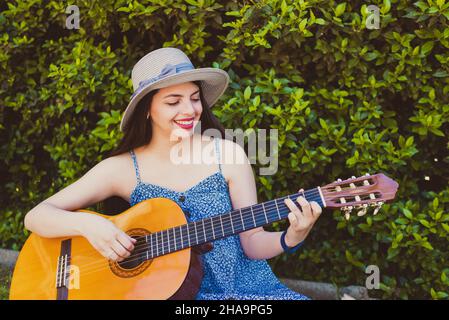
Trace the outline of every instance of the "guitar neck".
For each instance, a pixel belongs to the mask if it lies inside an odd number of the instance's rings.
[[[316,201],[323,209],[326,205],[320,187],[315,188],[258,204],[234,210],[228,213],[200,220],[147,235],[145,239],[148,245],[148,259],[167,254],[187,248],[227,237],[252,229],[270,224],[274,222],[286,219],[290,210],[284,203],[284,199],[289,198],[295,202],[298,196],[303,196],[308,201]]]

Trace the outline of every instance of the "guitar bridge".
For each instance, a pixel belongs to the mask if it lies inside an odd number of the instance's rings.
[[[61,253],[58,259],[58,263],[56,273],[56,282],[57,296],[57,300],[68,300],[69,279],[70,275],[70,270],[71,262],[70,264],[71,256],[71,239],[61,241]]]

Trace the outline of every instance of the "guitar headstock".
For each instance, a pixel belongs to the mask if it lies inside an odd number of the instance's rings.
[[[321,191],[326,202],[326,207],[333,208],[339,208],[345,212],[345,218],[348,220],[353,209],[360,209],[357,214],[359,217],[365,215],[368,207],[376,207],[373,213],[375,216],[383,204],[394,199],[398,188],[398,183],[383,174],[377,174],[373,175],[368,174],[357,178],[354,175],[352,178],[344,180],[338,179],[334,182],[321,187]]]

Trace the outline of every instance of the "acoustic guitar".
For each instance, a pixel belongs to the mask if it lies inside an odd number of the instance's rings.
[[[295,203],[298,196],[302,195],[309,201],[315,201],[323,208],[340,208],[348,219],[353,209],[359,209],[358,216],[364,215],[369,207],[375,207],[374,214],[378,212],[383,203],[393,200],[399,184],[383,174],[367,175],[361,177],[335,181],[326,185],[236,210],[223,214],[196,221],[188,221],[183,211],[174,201],[164,198],[154,198],[143,201],[116,216],[108,216],[87,210],[77,210],[99,215],[110,220],[122,230],[137,240],[135,247],[130,256],[119,263],[104,258],[84,237],[45,238],[32,233],[26,241],[19,255],[13,274],[10,291],[10,299],[151,299],[194,299],[199,289],[203,275],[201,259],[201,250],[193,250],[216,240],[285,219],[290,211],[284,203],[285,198],[291,198]]]

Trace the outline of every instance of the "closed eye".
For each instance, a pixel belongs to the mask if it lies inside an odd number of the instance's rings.
[[[168,105],[173,106],[178,104],[180,102],[178,101],[174,103],[167,103]],[[196,102],[200,100],[199,98],[197,99],[191,99]]]

